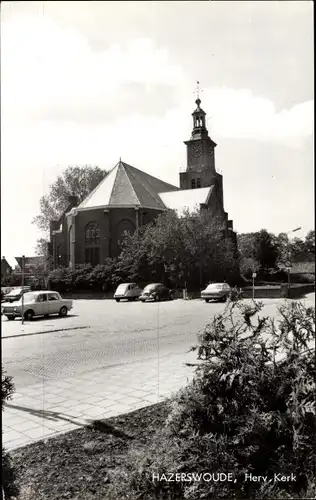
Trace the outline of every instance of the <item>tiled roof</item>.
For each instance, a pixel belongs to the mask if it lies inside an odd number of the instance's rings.
[[[191,213],[200,208],[200,204],[206,204],[208,201],[210,196],[213,189],[213,186],[210,187],[202,188],[186,190],[180,190],[173,192],[168,192],[160,193],[160,197],[165,206],[170,209],[175,210],[180,216],[186,209]]]
[[[123,207],[134,206],[142,207],[165,210],[166,208],[161,198],[158,193],[162,192],[179,191],[179,188],[154,177],[121,161],[120,161],[78,207],[76,210],[84,210],[101,207]]]

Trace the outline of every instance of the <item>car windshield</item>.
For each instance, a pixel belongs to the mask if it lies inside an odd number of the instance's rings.
[[[128,286],[128,284],[122,284],[118,286],[117,291],[117,292],[121,292],[125,291]]]
[[[37,299],[37,294],[35,293],[24,293],[23,295],[23,299],[26,303],[26,301],[32,302]]]
[[[161,284],[150,284],[146,286],[144,290],[145,291],[149,291],[154,289],[158,287]]]

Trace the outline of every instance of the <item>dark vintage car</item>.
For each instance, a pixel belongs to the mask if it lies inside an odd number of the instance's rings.
[[[28,286],[23,286],[25,287],[16,288],[12,289],[8,294],[4,295],[4,298],[1,300],[4,302],[10,303],[14,302],[19,301],[23,294],[24,294],[30,291],[30,287]]]
[[[161,283],[154,283],[146,286],[143,291],[139,298],[143,303],[147,300],[159,301],[160,300],[173,300],[174,296],[173,291]]]

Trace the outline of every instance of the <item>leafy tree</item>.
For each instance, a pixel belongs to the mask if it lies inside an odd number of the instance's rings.
[[[241,258],[241,263],[242,269],[244,264],[246,264],[245,269],[249,269],[249,263],[253,265],[253,270],[266,270],[275,268],[278,256],[278,249],[276,243],[275,237],[265,229],[259,231],[254,233],[246,233],[238,235],[238,247]]]
[[[170,401],[170,414],[163,428],[158,430],[149,448],[142,450],[135,449],[131,451],[127,468],[122,473],[119,495],[110,497],[125,500],[163,499],[168,500],[195,500],[216,498],[247,499],[313,498],[316,484],[315,429],[316,422],[315,393],[315,308],[306,308],[299,302],[287,303],[279,309],[281,318],[278,324],[272,318],[260,316],[262,303],[245,304],[237,298],[221,314],[216,316],[199,337],[199,344],[194,347],[199,359],[193,380]],[[188,473],[206,473],[231,472],[233,481],[194,481],[170,482],[153,480],[153,474]],[[245,473],[266,476],[270,480],[265,483],[245,481]],[[274,481],[274,474],[295,475],[296,481],[280,482]]]
[[[301,262],[307,262],[315,259],[315,231],[311,231],[306,235],[305,241],[299,238],[290,239],[287,233],[281,233],[276,237],[274,241],[277,248],[278,254],[277,261],[279,265],[286,265],[288,261],[292,263]]]
[[[207,212],[186,213],[183,217],[178,217],[175,212],[168,211],[157,218],[153,223],[148,225],[131,235],[126,235],[122,245],[122,250],[118,260],[117,271],[122,277],[147,281],[164,281],[174,286],[183,286],[185,282],[192,287],[197,287],[211,280],[229,280],[234,279],[237,273],[237,268],[233,245],[230,239],[225,236],[222,225],[210,217]]]
[[[104,178],[107,174],[107,171],[103,170],[96,166],[84,165],[86,166],[69,166],[57,179],[50,187],[48,194],[41,197],[40,202],[40,214],[33,219],[33,223],[48,236],[49,230],[49,224],[51,220],[58,220],[63,212],[67,208],[68,202],[68,196],[73,195],[77,196],[79,202],[82,202],[85,198]]]
[[[277,256],[277,250],[273,242],[273,236],[264,229],[263,229],[257,233],[255,238],[256,252],[256,256],[262,268],[265,269],[274,268],[276,264]]]
[[[305,250],[307,253],[311,253],[313,256],[314,258],[315,254],[315,230],[312,230],[307,233],[305,240]]]

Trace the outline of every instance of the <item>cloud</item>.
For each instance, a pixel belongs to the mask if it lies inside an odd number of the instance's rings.
[[[2,38],[3,59],[2,63],[4,112],[9,111],[20,118],[67,120],[80,122],[107,121],[121,115],[125,109],[135,111],[138,104],[140,112],[151,110],[157,113],[157,106],[149,106],[147,101],[159,101],[163,110],[170,104],[170,97],[174,97],[172,89],[180,85],[184,75],[180,66],[169,60],[168,51],[155,45],[151,39],[134,39],[126,46],[112,44],[104,51],[92,51],[87,40],[71,28],[63,29],[51,20],[39,17],[35,19],[31,18],[4,23]],[[165,101],[164,105],[160,93]],[[145,99],[140,98],[142,93]]]
[[[205,94],[206,99],[203,103],[211,113],[210,125],[214,127],[214,131],[220,136],[235,138],[241,138],[254,139],[262,141],[276,141],[287,142],[288,145],[300,145],[300,139],[313,135],[313,119],[314,115],[313,110],[314,104],[312,100],[302,103],[295,104],[291,108],[282,110],[277,112],[274,103],[265,97],[254,96],[249,89],[243,89],[237,90],[226,88],[219,89],[206,89]]]
[[[88,40],[73,28],[59,25],[51,19],[39,16],[18,18],[3,23],[2,34],[2,86],[3,118],[5,125],[16,127],[17,122],[55,122],[59,124],[69,122],[85,128],[86,124],[112,125],[136,114],[161,120],[161,125],[155,125],[164,136],[169,127],[163,121],[168,119],[168,110],[173,112],[173,119],[181,131],[187,131],[188,115],[193,106],[192,83],[188,75],[189,68],[184,68],[173,60],[172,54],[149,38],[132,38],[128,44],[113,43],[104,50],[93,51]],[[266,97],[253,95],[250,89],[214,88],[209,87],[202,92],[203,106],[209,115],[209,125],[212,133],[219,137],[244,138],[265,141],[280,141],[290,146],[299,146],[302,139],[313,133],[313,101],[295,104],[291,107],[277,112],[275,104]],[[137,129],[137,136],[147,132],[148,124],[141,120],[144,130]]]
[[[174,4],[142,2],[131,7],[126,3],[121,17],[122,2],[96,2],[92,8],[90,2],[78,2],[76,9],[68,2],[45,2],[42,11],[38,6],[35,14],[29,13],[40,2],[7,2],[14,15],[2,15],[1,36],[2,186],[6,186],[2,199],[2,233],[20,254],[29,239],[30,249],[35,239],[35,228],[29,224],[38,211],[38,201],[58,175],[70,164],[97,164],[103,168],[111,168],[121,156],[124,161],[172,183],[178,183],[178,172],[186,163],[186,149],[182,142],[191,135],[194,100],[195,75],[201,75],[206,89],[201,93],[202,105],[208,116],[208,128],[211,136],[219,145],[216,152],[217,167],[223,170],[229,210],[240,227],[248,227],[252,216],[254,227],[268,210],[248,211],[240,200],[246,192],[251,206],[261,198],[265,204],[263,192],[269,192],[270,173],[280,176],[276,184],[281,188],[271,206],[271,213],[281,205],[287,207],[289,198],[297,200],[297,172],[302,173],[301,197],[293,209],[298,205],[309,215],[309,208],[302,204],[311,185],[310,157],[302,157],[305,150],[311,151],[313,120],[307,42],[302,43],[301,49],[295,52],[299,40],[305,40],[304,22],[289,46],[287,40],[293,24],[275,22],[274,37],[277,41],[282,27],[282,47],[267,40],[267,29],[259,30],[263,23],[259,13],[246,32],[243,22],[236,27],[236,15],[219,2],[206,3],[198,11],[199,20],[204,20],[198,30],[192,31],[190,12],[196,13],[195,2],[186,2],[187,15]],[[284,195],[284,165],[291,184]],[[293,92],[293,82],[286,88],[284,81],[289,81],[289,74],[297,78]],[[246,190],[244,178],[256,186],[253,197],[249,185]],[[268,51],[255,59],[254,53],[260,49]],[[267,11],[265,27],[270,27],[271,16]],[[19,18],[15,10],[19,4],[24,13]],[[59,15],[50,17],[50,10],[59,9]],[[13,201],[11,192],[13,184],[17,195]],[[270,213],[271,226],[276,219]],[[222,11],[219,18],[213,9]],[[240,14],[240,22],[247,18]],[[303,86],[304,92],[295,91]],[[272,73],[275,81],[269,80]]]

